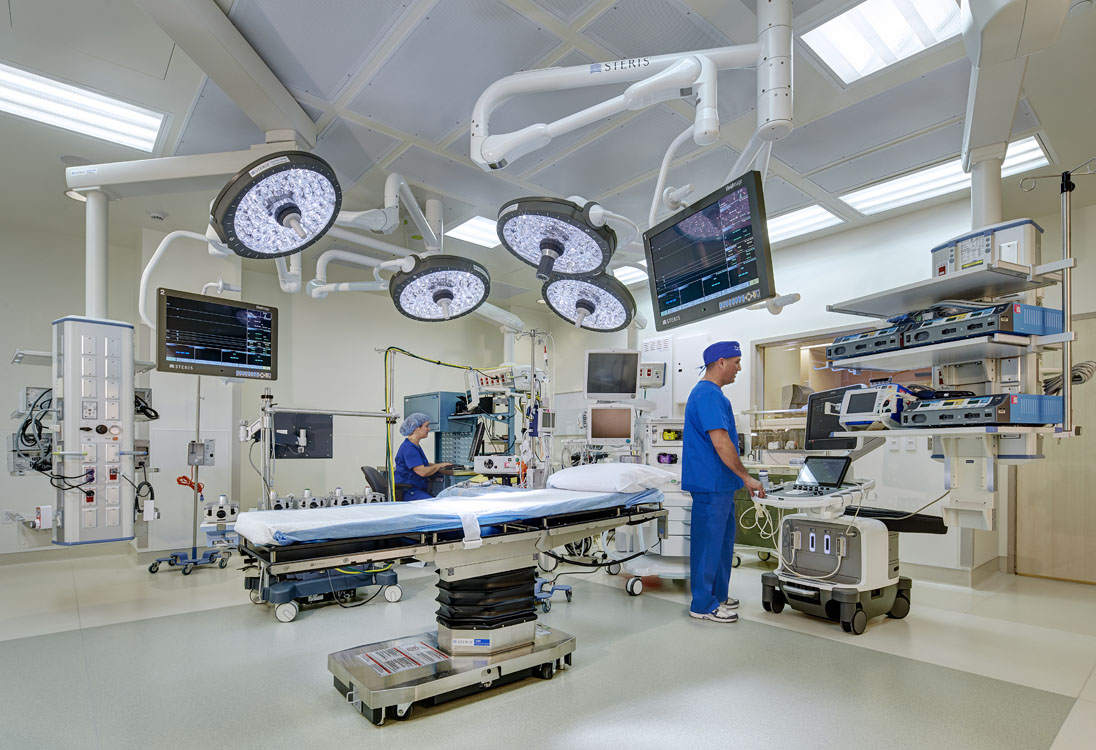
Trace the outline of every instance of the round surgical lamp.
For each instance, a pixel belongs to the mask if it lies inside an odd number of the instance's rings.
[[[552,275],[585,277],[599,274],[604,270],[616,249],[617,237],[613,229],[592,219],[590,210],[599,208],[597,203],[589,202],[582,207],[571,201],[547,197],[535,197],[518,200],[507,204],[499,210],[497,229],[500,241],[507,250],[520,260],[537,268],[536,278],[544,281]]]
[[[435,255],[422,258],[415,256],[414,266],[408,271],[399,271],[389,280],[389,290],[395,306],[400,313],[412,319],[427,322],[445,321],[461,317],[472,312],[485,302],[490,292],[490,277],[485,267],[469,259],[450,255]]]
[[[577,327],[600,332],[620,331],[630,324],[636,312],[635,300],[624,285],[610,276],[602,274],[591,278],[579,279],[555,276],[543,285],[542,296],[549,308],[555,313]]]
[[[341,206],[341,190],[334,172],[327,162],[309,153],[293,151],[270,155],[250,164],[233,177],[213,202],[211,209],[211,224],[222,243],[240,256],[254,258],[274,258],[299,252],[319,240],[332,226]]]

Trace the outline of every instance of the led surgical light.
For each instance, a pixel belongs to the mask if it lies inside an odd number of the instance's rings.
[[[341,205],[341,190],[333,170],[323,159],[304,152],[286,152],[265,157],[247,166],[230,181],[214,201],[211,211],[211,223],[221,241],[240,256],[256,258],[273,258],[299,252],[319,240],[332,227]]]
[[[601,332],[617,331],[627,327],[635,315],[636,307],[634,299],[625,286],[612,277],[603,274],[585,279],[574,279],[563,277],[554,277],[543,285],[542,295],[549,308],[562,318],[578,327]]]
[[[591,202],[582,207],[571,201],[545,197],[534,197],[507,203],[498,213],[498,236],[505,248],[519,259],[537,268],[537,279],[546,280],[552,275],[577,276],[591,276],[602,272],[615,252],[617,241],[616,233],[602,221],[599,226],[592,220],[591,210],[599,205]]]
[[[465,258],[449,255],[435,255],[424,258],[416,258],[414,267],[408,272],[398,271],[389,282],[390,293],[398,311],[409,318],[427,322],[451,320],[472,312],[485,302],[490,292],[490,278],[486,269],[480,264]]]

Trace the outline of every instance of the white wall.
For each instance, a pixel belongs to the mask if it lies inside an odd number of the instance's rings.
[[[0,236],[0,255],[4,262],[4,271],[0,276],[0,310],[5,324],[0,327],[0,415],[4,420],[17,405],[17,392],[24,386],[52,386],[49,366],[10,365],[10,359],[16,348],[44,351],[52,350],[52,321],[65,315],[84,315],[84,238],[5,226]],[[112,319],[133,322],[136,308],[136,289],[130,281],[130,274],[138,259],[136,248],[112,244],[109,249],[109,282],[108,314]],[[9,510],[33,518],[35,505],[56,505],[56,493],[45,477],[38,475],[19,477],[8,476],[6,459],[0,470],[0,510]],[[20,552],[32,547],[50,547],[50,534],[43,532],[31,532],[18,525],[0,525],[0,553]],[[7,420],[4,432],[13,432],[21,423],[17,420]]]

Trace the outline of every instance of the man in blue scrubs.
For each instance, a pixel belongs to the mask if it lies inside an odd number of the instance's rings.
[[[395,483],[411,485],[403,491],[402,499],[406,501],[431,498],[428,477],[452,465],[447,463],[429,463],[420,443],[429,433],[430,422],[426,414],[414,413],[405,418],[399,429],[400,434],[408,438],[400,445],[395,458]]]
[[[736,527],[734,497],[736,491],[744,486],[753,494],[765,497],[763,486],[750,476],[741,463],[738,452],[738,435],[730,403],[721,388],[733,382],[741,368],[741,350],[737,341],[723,341],[708,346],[703,353],[705,374],[690,393],[685,410],[682,468],[682,488],[692,494],[690,567],[691,617],[725,623],[736,622],[738,600],[728,596]]]

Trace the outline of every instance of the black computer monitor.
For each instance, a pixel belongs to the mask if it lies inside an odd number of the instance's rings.
[[[277,380],[277,308],[170,290],[161,288],[158,292],[157,344],[157,370],[166,372],[273,380]]]
[[[483,455],[483,450],[486,434],[486,425],[483,419],[481,418],[476,420],[476,424],[473,433],[468,456],[468,463],[473,464],[475,456]]]
[[[807,411],[804,449],[809,450],[855,450],[857,443],[856,438],[831,437],[831,433],[845,431],[839,422],[840,406],[845,392],[851,389],[860,388],[860,385],[853,385],[809,394],[807,401]],[[826,413],[826,404],[832,404],[831,413]]]
[[[656,330],[662,331],[763,301],[775,296],[771,259],[760,173],[752,171],[718,189],[677,214],[654,226],[643,234]]]

